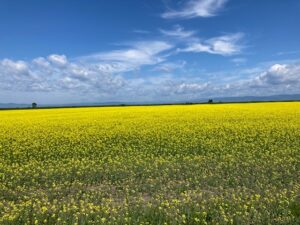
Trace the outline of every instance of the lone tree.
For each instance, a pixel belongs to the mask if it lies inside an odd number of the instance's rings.
[[[213,103],[213,99],[209,99],[208,102],[209,103]]]
[[[37,108],[37,103],[33,102],[32,104],[32,108]]]

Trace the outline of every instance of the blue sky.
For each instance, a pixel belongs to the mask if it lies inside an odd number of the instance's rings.
[[[157,101],[187,101],[203,98],[230,96],[287,94],[299,93],[300,87],[300,1],[296,0],[133,0],[88,1],[77,0],[2,0],[0,4],[0,102],[12,102],[65,103],[121,101],[138,102]]]

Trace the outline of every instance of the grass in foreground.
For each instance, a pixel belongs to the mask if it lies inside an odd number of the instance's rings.
[[[240,224],[300,224],[300,103],[261,103],[257,104],[199,105],[185,106],[123,107],[5,111],[0,112],[0,224]]]

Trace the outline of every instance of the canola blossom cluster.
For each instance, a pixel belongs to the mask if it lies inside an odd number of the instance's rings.
[[[138,224],[142,225],[151,224],[171,225],[182,224],[296,224],[300,224],[300,102],[285,103],[218,104],[196,105],[111,107],[22,110],[8,110],[0,111],[0,224],[8,225],[29,224],[77,225],[98,224]]]

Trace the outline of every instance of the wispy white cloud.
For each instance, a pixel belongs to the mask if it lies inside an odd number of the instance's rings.
[[[298,50],[294,50],[296,51],[282,51],[275,54],[279,56],[285,55],[289,55],[300,54],[300,51]]]
[[[196,31],[190,30],[185,30],[181,25],[177,25],[172,28],[174,29],[169,30],[159,29],[162,34],[171,38],[175,38],[174,42],[179,46],[181,46],[176,49],[177,53],[183,52],[206,53],[221,55],[225,56],[229,56],[241,53],[241,52],[245,46],[243,45],[244,39],[244,33],[240,32],[222,35],[223,36],[214,37],[206,39],[197,37]],[[234,63],[242,63],[241,61],[237,62]],[[242,60],[240,58],[235,60]],[[245,62],[244,58],[242,62]]]
[[[162,17],[168,19],[179,18],[188,19],[198,17],[211,17],[216,15],[224,6],[227,1],[228,0],[190,0],[185,4],[183,5],[181,9],[176,10],[172,10],[170,9],[162,14]]]
[[[176,71],[174,70],[179,70],[184,68],[186,64],[186,61],[178,61],[176,62],[170,62],[162,63],[158,65],[153,68],[153,71],[156,71],[166,73],[170,73]]]
[[[241,33],[237,33],[233,34],[230,34],[212,38],[203,41],[199,40],[196,42],[192,42],[185,48],[177,50],[180,52],[193,52],[197,53],[204,52],[208,53],[221,55],[226,56],[234,55],[240,53],[243,47],[240,43],[245,34]]]
[[[165,35],[168,36],[174,37],[177,38],[181,38],[183,39],[191,37],[196,33],[195,31],[191,31],[185,30],[182,26],[178,25],[176,25],[172,30],[168,30],[160,29],[160,32]]]
[[[143,42],[138,42],[134,44],[128,48],[120,50],[115,50],[107,52],[103,52],[82,57],[78,58],[81,61],[92,63],[98,63],[100,67],[113,68],[111,69],[118,68],[122,68],[126,71],[134,70],[144,65],[153,65],[161,62],[165,60],[165,59],[162,53],[173,48],[172,44],[162,41],[145,41]]]
[[[231,59],[231,63],[232,62],[236,65],[238,66],[246,63],[247,61],[247,59],[245,58],[237,57],[239,58],[235,58]]]

